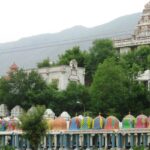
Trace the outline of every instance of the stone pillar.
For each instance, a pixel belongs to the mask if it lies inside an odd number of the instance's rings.
[[[47,141],[46,136],[44,136],[43,143],[43,148],[46,148],[47,146]]]
[[[15,147],[15,135],[13,133],[11,136],[12,147]]]
[[[48,150],[52,150],[52,135],[48,134],[47,138]]]
[[[105,143],[105,138],[103,133],[102,135],[102,147],[104,147]]]
[[[55,133],[54,138],[54,150],[57,150],[58,143],[57,142],[57,135]]]
[[[75,150],[78,150],[79,148],[79,135],[77,133],[75,136],[76,140],[75,138],[76,142],[76,146]]]
[[[63,144],[64,150],[68,150],[68,144],[69,146],[68,141],[68,136],[69,135],[65,134],[63,136]]]
[[[21,137],[22,142],[21,143],[21,148],[25,150],[27,146],[27,144],[25,138]]]
[[[98,136],[98,140],[99,146],[98,144],[99,150],[103,149],[102,148],[102,134],[99,134]]]
[[[130,145],[132,149],[134,146],[134,134],[132,132],[130,135]]]
[[[63,135],[62,134],[63,133],[59,134],[59,138],[60,148],[58,149],[62,150],[63,148]]]
[[[105,149],[107,149],[108,145],[107,134],[104,134],[105,140]]]
[[[144,141],[143,138],[143,132],[140,137],[140,145],[141,145],[145,144],[142,142]]]
[[[116,134],[115,133],[116,145],[116,150],[118,147],[118,134],[120,133]]]
[[[2,146],[5,146],[5,135],[2,135]]]
[[[80,141],[79,139],[80,143],[81,149],[84,147],[84,143],[83,134],[80,134]]]
[[[126,134],[122,135],[122,148],[125,149],[126,147]]]
[[[115,147],[115,134],[113,134],[115,133],[111,134],[111,136],[112,148],[113,150]]]
[[[90,139],[90,147],[93,147],[93,138],[94,134],[91,134]]]
[[[147,134],[145,134],[147,133],[143,134],[143,144],[145,148],[148,144],[147,143]]]
[[[28,140],[27,141],[27,150],[30,150],[30,144]]]
[[[15,146],[16,150],[19,150],[19,135],[17,133],[15,136]]]
[[[127,145],[128,147],[128,138],[129,140],[128,136],[130,135],[126,134],[125,137],[125,147],[124,147],[125,149]]]
[[[86,140],[87,146],[86,150],[90,150],[90,136],[92,135],[88,134],[85,136],[87,137]]]
[[[147,140],[149,148],[150,148],[150,133],[148,133],[147,136]]]
[[[122,142],[123,137],[122,139],[122,134],[120,133],[118,133],[117,140],[118,138],[117,143],[117,148],[120,149],[122,148],[122,146],[123,140]]]
[[[135,135],[134,133],[135,139],[135,146],[139,145],[138,144],[138,137],[137,132]]]
[[[85,149],[87,145],[87,135],[85,134],[83,134],[83,148]]]
[[[73,148],[73,136],[74,135],[70,134],[70,148]]]
[[[138,146],[141,145],[141,134],[139,134],[137,135],[138,141]]]

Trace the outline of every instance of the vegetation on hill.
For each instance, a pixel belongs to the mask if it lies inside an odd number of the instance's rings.
[[[4,78],[0,78],[0,103],[4,103],[8,105],[10,109],[16,105],[20,105],[24,108],[27,109],[33,105],[40,104],[50,108],[54,110],[57,116],[63,111],[68,111],[72,116],[76,113],[83,113],[85,109],[85,111],[90,111],[95,115],[100,112],[106,116],[109,114],[113,114],[120,118],[127,114],[130,110],[134,115],[140,114],[142,112],[148,115],[150,114],[150,108],[148,107],[150,104],[150,92],[147,87],[141,82],[140,84],[136,79],[139,71],[143,71],[150,68],[150,46],[144,46],[140,47],[136,50],[123,55],[119,56],[113,46],[112,41],[106,39],[104,40],[98,40],[94,41],[92,47],[86,52],[82,51],[79,47],[74,47],[68,50],[63,54],[59,56],[59,60],[55,63],[58,65],[63,64],[68,64],[71,59],[75,58],[79,62],[79,66],[85,67],[86,71],[86,84],[85,86],[71,82],[68,86],[66,90],[60,91],[52,84],[46,84],[44,80],[36,72],[32,72],[28,74],[24,73],[23,70],[19,70],[15,73],[10,75],[9,81]]]
[[[45,59],[41,62],[40,61],[37,65],[38,68],[48,67],[51,67],[51,63],[49,58]]]

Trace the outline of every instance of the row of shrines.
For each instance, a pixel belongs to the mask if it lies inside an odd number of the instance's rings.
[[[136,117],[136,118],[129,113],[128,115],[123,118],[122,122],[121,122],[114,116],[109,116],[105,119],[104,117],[100,115],[94,119],[88,116],[82,116],[82,115],[74,117],[71,119],[70,115],[66,112],[61,113],[60,117],[56,117],[54,112],[50,109],[47,109],[44,114],[43,119],[44,117],[47,121],[49,128],[49,130],[57,130],[55,131],[62,130],[77,130],[82,129],[80,130],[91,129],[107,129],[105,130],[114,129],[119,129],[123,128],[127,129],[132,128],[150,128],[150,117],[148,117],[143,114],[140,115]],[[0,116],[2,117],[0,120],[0,130],[2,131],[6,130],[6,125],[11,125],[10,124],[12,123],[14,126],[12,129],[17,129],[17,125],[19,125],[19,116],[23,114],[23,110],[20,106],[16,106],[11,110],[11,114],[12,115],[8,116],[8,110],[6,105],[2,104],[1,106],[0,104]],[[31,113],[34,108],[35,107],[31,107],[28,111],[28,113]],[[10,126],[8,126],[9,128],[10,129],[11,129]],[[16,128],[15,125],[15,123],[16,124]]]
[[[39,150],[41,150],[42,147],[48,150],[52,150],[53,149],[58,150],[69,149],[67,150],[74,149],[78,150],[81,149],[91,150],[94,149],[127,149],[132,148],[135,146],[142,146],[146,149],[150,148],[150,118],[142,114],[136,117],[136,118],[130,114],[129,114],[123,118],[122,123],[114,116],[110,116],[105,119],[105,118],[99,115],[94,119],[88,116],[76,116],[72,118],[70,116],[67,112],[63,112],[59,117],[56,117],[54,112],[50,109],[47,109],[44,114],[43,118],[47,121],[49,128],[47,134],[44,138],[39,145]],[[20,122],[18,118],[22,112],[22,108],[19,106],[17,106],[12,109],[10,117],[8,116],[2,116],[0,123],[0,145],[3,146],[9,144],[15,148],[16,150],[20,150],[25,149],[30,150],[31,148],[30,142],[23,138],[22,134],[23,134],[22,130],[19,127]],[[2,104],[4,105],[0,105],[0,112],[4,114],[8,114],[8,111],[6,105]],[[32,113],[34,107],[31,107],[28,111],[28,113]],[[4,109],[7,112],[7,113],[4,113]]]

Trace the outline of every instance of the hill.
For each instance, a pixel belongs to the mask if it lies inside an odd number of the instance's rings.
[[[0,44],[0,75],[4,75],[10,65],[14,62],[20,67],[25,69],[35,67],[37,63],[38,62],[48,57],[52,60],[56,60],[59,54],[62,54],[65,50],[73,47],[78,45],[84,50],[88,49],[91,45],[93,40],[101,38],[113,38],[113,37],[117,38],[121,37],[130,36],[133,32],[136,25],[140,17],[141,13],[138,13],[134,14],[120,17],[108,23],[91,28],[87,28],[83,26],[75,26],[71,28],[62,31],[58,33],[52,34],[45,34],[24,38],[14,42],[12,42]]]

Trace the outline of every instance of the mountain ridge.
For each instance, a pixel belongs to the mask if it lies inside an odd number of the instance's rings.
[[[1,43],[0,46],[0,63],[4,65],[0,67],[0,75],[3,75],[10,68],[8,68],[14,61],[20,67],[26,69],[35,67],[37,63],[38,62],[48,57],[53,60],[56,60],[58,55],[63,53],[66,50],[73,47],[74,46],[80,46],[82,50],[88,49],[91,45],[93,40],[100,38],[117,37],[117,36],[121,37],[130,36],[133,32],[136,25],[141,15],[141,13],[137,13],[129,15],[123,16],[104,24],[90,28],[85,27],[80,25],[72,27],[56,33],[52,33],[42,34],[34,36],[22,38],[20,40],[12,42],[6,43]]]

